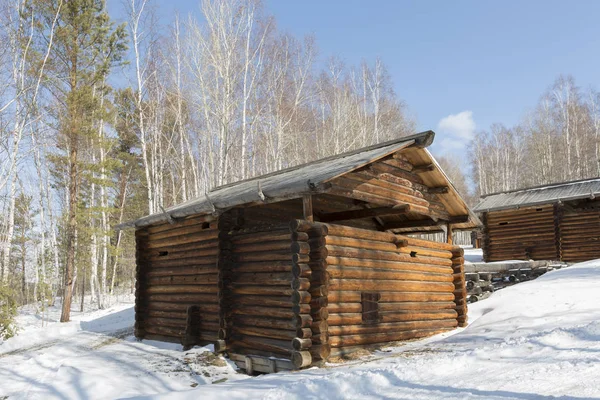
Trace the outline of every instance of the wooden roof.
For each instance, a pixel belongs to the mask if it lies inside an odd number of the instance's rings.
[[[594,198],[600,196],[600,178],[594,178],[583,180],[565,182],[503,192],[494,193],[482,196],[482,200],[475,208],[475,212],[485,212],[512,209],[516,209],[522,207],[556,203],[562,201],[569,201],[590,198]]]
[[[461,217],[453,225],[455,229],[469,229],[480,225],[480,221],[469,209],[443,171],[426,148],[432,143],[435,135],[433,131],[424,132],[311,162],[265,175],[215,188],[203,196],[169,208],[164,212],[151,215],[117,226],[117,229],[140,227],[200,214],[218,214],[237,206],[248,206],[278,202],[301,197],[306,194],[321,194],[329,192],[333,181],[334,185],[341,177],[390,157],[399,151],[412,165],[427,165],[431,167],[417,173],[425,186],[436,188],[444,186],[445,190],[436,195],[444,207],[449,221],[454,217]],[[421,216],[414,217],[408,216],[388,216],[386,221],[414,219],[414,226],[421,224]],[[398,230],[404,232],[430,230],[409,228]],[[391,224],[389,230],[398,231]]]

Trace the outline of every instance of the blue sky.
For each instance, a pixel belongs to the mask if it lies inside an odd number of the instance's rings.
[[[277,18],[279,29],[301,37],[310,33],[316,36],[321,62],[333,54],[349,64],[357,64],[363,59],[372,60],[381,56],[391,75],[398,96],[406,102],[412,115],[416,118],[419,130],[433,129],[438,134],[434,151],[439,154],[450,148],[460,148],[477,130],[486,129],[493,123],[500,122],[509,125],[516,123],[535,105],[541,95],[559,74],[572,74],[579,86],[600,89],[600,1],[486,1],[300,0],[265,0],[266,11]],[[198,1],[158,0],[160,15],[167,21],[176,8],[181,14],[198,13]]]

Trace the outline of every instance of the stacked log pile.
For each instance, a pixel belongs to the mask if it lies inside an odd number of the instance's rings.
[[[174,225],[168,223],[144,228],[136,231],[137,284],[136,293],[136,316],[135,331],[136,337],[182,343],[187,345],[212,343],[216,341],[219,324],[219,307],[217,293],[218,270],[217,272],[218,234],[216,223],[211,216],[205,216],[187,219]]]
[[[527,260],[531,259],[544,260],[554,260],[559,259],[559,250],[558,227],[554,208],[552,205],[515,210],[497,211],[484,214],[485,236],[483,246],[485,262],[509,260]]]
[[[560,246],[561,260],[569,262],[577,262],[600,258],[600,210],[596,209],[586,210],[583,209],[576,212],[564,212],[560,221]]]
[[[323,224],[326,229],[325,244],[319,252],[329,277],[328,298],[328,331],[332,354],[340,354],[348,348],[423,337],[457,327],[458,310],[459,305],[466,311],[466,303],[456,304],[453,262],[453,251],[458,249],[450,245],[404,237],[385,232],[378,232],[330,224]]]

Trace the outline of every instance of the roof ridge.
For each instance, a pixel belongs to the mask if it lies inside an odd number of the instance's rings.
[[[528,187],[524,187],[516,189],[494,192],[487,194],[481,195],[480,198],[484,199],[493,196],[503,194],[508,194],[520,192],[548,189],[561,186],[565,186],[578,183],[590,182],[593,181],[600,180],[600,176],[598,177],[581,179],[572,181],[567,181],[552,183],[541,185]]]

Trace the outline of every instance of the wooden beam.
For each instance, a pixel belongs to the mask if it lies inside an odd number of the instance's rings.
[[[427,193],[434,194],[443,194],[448,193],[449,189],[449,187],[447,186],[442,186],[438,187],[429,188]]]
[[[447,243],[449,244],[453,244],[453,231],[452,224],[448,223],[446,232],[447,234]]]
[[[382,216],[404,214],[410,211],[410,207],[408,204],[398,205],[399,206],[389,207],[365,208],[365,209],[345,211],[323,214],[319,216],[321,222],[330,222],[344,220],[349,220]]]
[[[313,212],[312,197],[313,196],[309,194],[307,195],[303,195],[302,199],[303,203],[303,215],[305,220],[310,221],[314,221]]]
[[[400,221],[390,222],[384,225],[384,230],[391,230],[407,228],[429,227],[441,225],[445,221],[435,221],[431,219],[426,219],[422,220]]]
[[[429,227],[436,226],[441,226],[445,224],[452,224],[463,223],[468,222],[470,216],[466,215],[461,216],[455,216],[448,219],[433,219],[431,218],[420,220],[403,221],[391,222],[384,225],[384,230],[391,230],[407,228]]]
[[[449,218],[448,222],[452,224],[457,224],[469,222],[469,215],[461,215],[457,216],[454,216]]]
[[[414,166],[411,172],[419,174],[420,173],[433,171],[435,168],[434,164],[429,163],[431,164],[427,164],[416,166]]]

